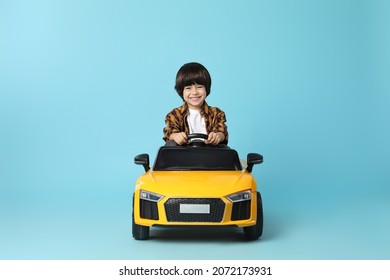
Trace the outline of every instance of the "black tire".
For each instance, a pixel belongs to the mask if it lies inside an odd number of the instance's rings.
[[[254,226],[246,227],[243,228],[245,240],[255,240],[261,237],[262,236],[263,228],[263,212],[262,201],[261,196],[259,192],[257,192],[257,216],[256,223]]]
[[[145,240],[149,238],[149,227],[136,224],[134,218],[134,195],[133,197],[133,203],[132,222],[132,234],[134,239],[139,240]]]

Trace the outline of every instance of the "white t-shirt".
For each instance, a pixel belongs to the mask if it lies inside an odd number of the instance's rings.
[[[191,134],[194,133],[198,133],[207,134],[206,126],[204,117],[201,116],[200,111],[197,110],[189,109],[189,114],[187,118],[187,121],[189,126],[189,130]]]

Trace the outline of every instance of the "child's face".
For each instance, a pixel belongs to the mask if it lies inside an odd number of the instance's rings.
[[[200,110],[203,104],[206,97],[207,96],[205,87],[202,85],[201,85],[196,84],[184,87],[183,93],[183,97],[189,108],[197,110]]]

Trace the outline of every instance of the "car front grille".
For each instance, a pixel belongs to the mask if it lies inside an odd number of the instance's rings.
[[[217,198],[170,198],[164,203],[167,219],[170,222],[221,222],[223,218],[225,207],[225,203],[221,199]],[[206,205],[210,205],[210,213],[180,213],[180,204]]]

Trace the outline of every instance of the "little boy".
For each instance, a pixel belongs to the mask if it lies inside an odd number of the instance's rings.
[[[179,70],[176,76],[176,80],[175,89],[184,102],[184,104],[168,113],[165,119],[166,126],[163,131],[164,135],[163,139],[166,141],[166,145],[184,145],[188,143],[187,135],[191,133],[197,133],[208,134],[208,139],[205,140],[205,143],[210,145],[227,144],[228,140],[228,135],[225,113],[217,107],[208,106],[205,100],[210,93],[211,85],[211,78],[207,69],[202,65],[195,62],[191,62],[183,65]]]

